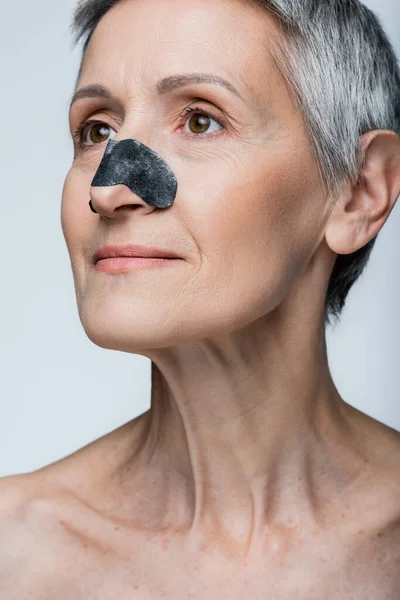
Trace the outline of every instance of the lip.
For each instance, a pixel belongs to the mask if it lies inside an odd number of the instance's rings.
[[[99,260],[94,267],[96,271],[116,274],[119,273],[125,273],[132,271],[154,269],[158,269],[162,267],[167,268],[167,266],[171,266],[175,259],[166,258],[132,257],[114,257],[112,258],[107,258]]]
[[[95,265],[100,260],[110,258],[124,257],[153,258],[182,258],[172,251],[160,249],[152,247],[132,244],[126,245],[107,245],[100,248],[94,253],[93,261]]]

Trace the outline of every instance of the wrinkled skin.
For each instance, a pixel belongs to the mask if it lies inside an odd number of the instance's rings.
[[[97,83],[109,88],[115,99],[81,97],[70,109],[71,130],[90,117],[104,125],[85,134],[83,147],[75,140],[74,159],[64,184],[61,221],[72,265],[80,319],[88,337],[99,347],[143,355],[154,361],[150,410],[72,455],[37,472],[1,479],[0,564],[0,599],[75,600],[150,598],[316,600],[397,600],[400,587],[400,434],[350,406],[338,393],[328,369],[322,306],[336,254],[354,252],[375,236],[387,219],[400,192],[399,137],[391,132],[375,131],[362,136],[367,158],[364,185],[346,185],[334,204],[330,204],[302,119],[267,50],[281,34],[274,16],[238,0],[127,0],[116,5],[100,22],[90,42],[78,88]],[[174,204],[165,211],[150,206],[124,186],[89,188],[110,135],[115,139],[137,138],[159,153],[177,175],[178,191]],[[181,258],[162,267],[111,274],[95,270],[92,253],[103,244],[139,243],[175,251]],[[226,78],[244,98],[212,83],[192,84],[158,95],[155,85],[164,76],[203,71]],[[202,120],[183,111],[190,106],[211,112],[223,122]],[[89,193],[98,214],[88,208]]]

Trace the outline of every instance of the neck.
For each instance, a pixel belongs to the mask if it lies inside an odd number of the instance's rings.
[[[135,489],[149,490],[152,499],[145,517],[162,527],[186,529],[197,538],[211,535],[227,543],[246,547],[275,528],[315,525],[346,488],[353,484],[361,472],[364,462],[361,445],[349,423],[352,408],[341,399],[329,373],[324,329],[319,322],[309,328],[270,326],[256,320],[243,330],[211,341],[160,350],[152,363],[152,388],[151,403],[134,460],[140,474],[140,481],[135,480]]]

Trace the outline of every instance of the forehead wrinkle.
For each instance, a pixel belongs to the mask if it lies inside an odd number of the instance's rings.
[[[193,84],[209,84],[223,87],[236,97],[240,99],[247,107],[252,107],[255,111],[261,123],[266,119],[268,123],[276,116],[271,108],[271,104],[268,98],[263,99],[261,94],[251,85],[245,80],[249,77],[244,77],[245,73],[238,73],[238,79],[246,89],[246,93],[247,101],[243,96],[228,80],[219,75],[213,73],[197,72],[174,74],[165,77],[156,83],[154,92],[156,96],[161,96],[170,93],[179,88]],[[86,95],[90,97],[98,96],[111,99],[120,105],[121,103],[106,86],[98,83],[86,86],[82,89],[76,91],[71,101],[70,108],[75,100]],[[265,55],[263,63],[266,69],[266,77],[268,72],[268,58],[274,71],[279,72],[275,64],[274,56],[267,44],[259,44],[263,50],[268,50]],[[119,71],[118,77],[122,85],[125,78],[127,66],[123,60],[118,65]],[[263,76],[257,73],[256,60],[249,63],[255,71],[255,79]],[[130,81],[136,81],[135,71],[133,70],[130,76]],[[227,62],[232,66],[231,60],[227,56]],[[83,90],[88,90],[87,95]],[[244,69],[248,75],[249,71]],[[248,66],[246,62],[244,67]]]

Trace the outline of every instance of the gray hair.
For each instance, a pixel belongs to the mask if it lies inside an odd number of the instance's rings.
[[[360,147],[360,136],[370,130],[391,130],[400,135],[400,70],[395,52],[377,16],[358,0],[244,0],[249,4],[265,8],[276,16],[282,32],[281,39],[268,49],[302,115],[331,206],[348,181],[361,181],[365,157]],[[364,246],[351,254],[337,256],[329,282],[325,302],[325,325],[331,325],[331,316],[338,320],[350,289],[364,270],[377,237],[377,235]],[[83,38],[82,62],[77,81],[80,77],[84,57],[93,32],[101,19],[119,0],[78,0],[71,26],[75,45]]]

